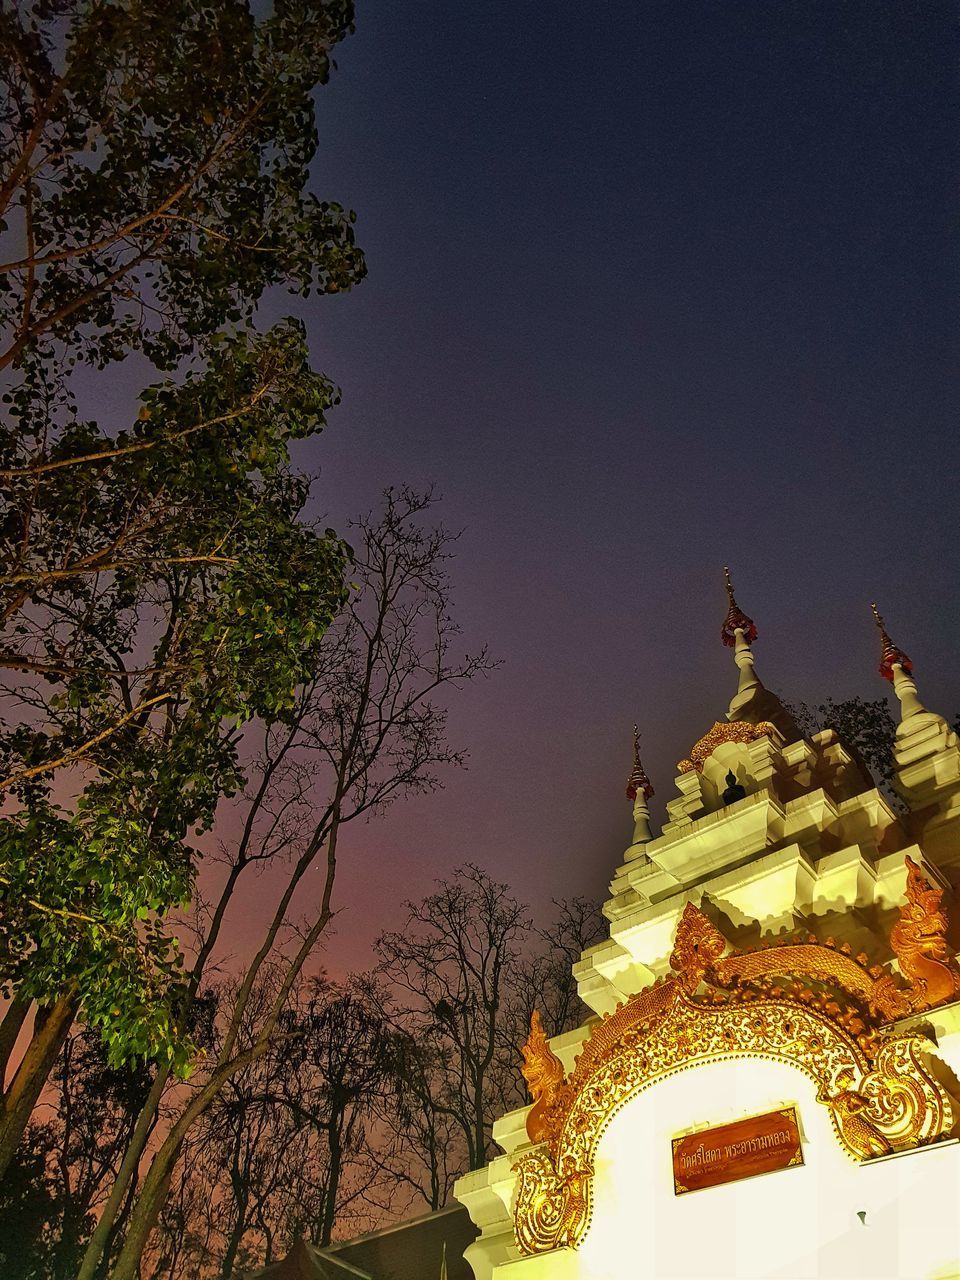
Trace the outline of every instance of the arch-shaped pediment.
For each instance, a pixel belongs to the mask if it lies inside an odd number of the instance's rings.
[[[835,1136],[852,1160],[861,1160],[931,1142],[948,1132],[954,1120],[950,1099],[927,1063],[934,1043],[921,1033],[890,1034],[864,1020],[863,1011],[844,1006],[828,994],[771,987],[769,991],[712,989],[696,994],[703,978],[717,966],[726,943],[696,908],[689,906],[680,925],[672,963],[676,974],[643,991],[597,1024],[567,1078],[537,1024],[525,1049],[526,1074],[536,1101],[528,1119],[529,1136],[541,1146],[524,1154],[515,1166],[519,1178],[514,1223],[518,1246],[526,1255],[580,1243],[590,1223],[595,1154],[600,1138],[615,1115],[636,1095],[668,1076],[708,1063],[743,1058],[763,1058],[791,1065],[815,1082],[818,1100],[830,1110]]]

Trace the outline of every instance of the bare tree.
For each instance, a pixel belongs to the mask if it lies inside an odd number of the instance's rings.
[[[156,1127],[166,1081],[161,1071],[136,1124],[134,1136],[90,1242],[78,1280],[94,1280],[126,1193],[145,1160],[142,1182],[119,1243],[111,1280],[133,1280],[145,1244],[162,1208],[179,1155],[194,1125],[218,1099],[227,1083],[290,1035],[283,1018],[291,993],[335,913],[334,894],[340,833],[346,824],[380,811],[399,796],[437,787],[441,768],[458,765],[463,757],[446,743],[446,711],[436,698],[447,687],[486,672],[492,665],[484,652],[455,661],[450,651],[458,630],[451,618],[446,566],[453,538],[442,528],[424,528],[423,517],[432,504],[431,496],[390,490],[380,519],[367,516],[354,525],[356,594],[324,639],[316,674],[285,723],[267,734],[244,801],[243,825],[190,970],[188,988],[194,999],[214,955],[238,882],[265,859],[286,861],[287,875],[257,951],[240,977],[217,1051],[198,1061],[190,1087],[180,1090],[167,1122]],[[274,998],[252,1018],[252,997],[266,965],[278,974]],[[319,866],[320,884],[308,873]]]
[[[396,1061],[395,1094],[383,1100],[380,1150],[374,1154],[390,1167],[397,1182],[435,1209],[446,1203],[455,1180],[467,1168],[476,1168],[493,1154],[492,1123],[496,1117],[528,1100],[520,1071],[520,1046],[527,1035],[532,1007],[537,1005],[553,1035],[578,1025],[584,1013],[571,970],[579,955],[602,934],[603,919],[598,907],[585,898],[554,902],[556,916],[546,929],[535,928],[528,909],[478,867],[467,864],[418,905],[406,904],[408,915],[403,930],[383,935],[377,943],[381,958],[374,985],[381,1006],[400,1036],[402,1051]]]
[[[525,953],[512,978],[510,1006],[503,1023],[511,1045],[516,1048],[523,1042],[529,1030],[531,1012],[537,1008],[550,1035],[558,1035],[581,1024],[585,1010],[579,996],[572,970],[584,951],[606,935],[606,922],[597,903],[581,896],[570,899],[554,900],[555,916],[546,928],[535,930],[537,944]]]
[[[476,865],[466,864],[420,904],[406,903],[407,918],[402,929],[378,938],[379,975],[394,997],[394,1020],[421,1044],[435,1044],[438,1050],[431,1060],[415,1062],[431,1082],[432,1109],[453,1122],[466,1149],[468,1168],[479,1168],[491,1153],[491,1126],[516,1071],[504,1049],[499,1024],[510,971],[519,962],[521,945],[531,926],[528,910],[511,895],[507,886],[494,881]]]

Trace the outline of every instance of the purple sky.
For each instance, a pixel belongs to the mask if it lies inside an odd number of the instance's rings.
[[[340,879],[341,924],[330,962],[364,966],[376,931],[399,924],[398,900],[429,891],[431,879],[472,858],[538,906],[573,892],[601,896],[630,834],[629,806],[623,795],[635,718],[659,805],[671,794],[675,762],[724,710],[735,686],[735,666],[718,638],[725,607],[720,566],[731,563],[740,602],[760,626],[756,665],[766,684],[794,700],[884,695],[868,601],[878,598],[894,638],[912,655],[924,700],[950,717],[960,708],[957,523],[960,444],[956,430],[958,87],[954,5],[866,0],[633,0],[590,6],[509,0],[481,3],[369,0],[358,5],[358,32],[338,52],[339,71],[317,99],[321,142],[314,189],[355,209],[370,276],[356,292],[305,308],[316,363],[343,387],[343,403],[306,460],[323,471],[316,499],[335,525],[374,503],[385,483],[438,484],[445,523],[466,528],[452,573],[468,646],[488,641],[503,670],[455,698],[450,734],[472,757],[441,794],[413,801],[348,836]]]

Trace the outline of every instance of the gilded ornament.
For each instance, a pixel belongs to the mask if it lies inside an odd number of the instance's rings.
[[[765,720],[755,725],[746,721],[718,722],[693,746],[689,757],[678,762],[678,771],[682,774],[695,770],[701,773],[705,760],[721,745],[728,742],[746,744],[763,737],[772,737],[776,732],[775,726]]]
[[[687,992],[694,992],[727,948],[727,941],[700,909],[688,901],[685,905],[677,926],[674,945],[669,962],[670,966]]]
[[[911,1012],[909,993],[898,988],[891,975],[879,968],[872,972],[864,955],[854,958],[848,945],[838,948],[831,938],[822,944],[812,934],[809,941],[781,943],[753,952],[735,952],[723,958],[727,944],[722,935],[693,903],[687,902],[679,920],[670,964],[689,991],[695,990],[701,978],[724,989],[746,983],[769,987],[769,978],[802,977],[833,985],[862,1004],[871,1015],[890,1022]]]
[[[549,1132],[549,1116],[559,1100],[563,1088],[565,1072],[562,1063],[550,1048],[538,1011],[533,1009],[531,1016],[530,1034],[521,1049],[524,1061],[521,1071],[535,1104],[527,1116],[526,1127],[531,1141],[536,1142],[543,1140]]]
[[[855,1161],[931,1142],[948,1132],[953,1122],[952,1102],[927,1062],[934,1043],[921,1033],[886,1036],[877,1018],[828,991],[806,989],[789,976],[798,969],[870,1005],[871,987],[881,979],[847,953],[812,942],[723,957],[727,941],[695,906],[688,904],[680,918],[671,964],[675,972],[650,986],[595,1024],[567,1078],[537,1023],[532,1026],[524,1070],[541,1113],[533,1127],[541,1146],[524,1154],[514,1167],[519,1175],[514,1227],[518,1246],[524,1255],[579,1245],[589,1227],[594,1163],[599,1140],[614,1115],[633,1098],[660,1079],[705,1063],[751,1057],[790,1063],[816,1083],[818,1100],[829,1109],[837,1139]],[[758,989],[756,983],[785,973],[792,984],[789,989]],[[753,989],[739,983],[754,980]]]
[[[633,767],[627,783],[626,796],[630,801],[635,801],[639,793],[646,799],[650,799],[655,793],[653,786],[643,767],[640,756],[639,742],[640,736],[638,727],[635,723],[634,727],[633,756]]]
[[[740,608],[735,598],[729,567],[725,566],[724,571],[725,588],[727,594],[729,607],[721,631],[721,638],[724,645],[731,648],[735,646],[738,630],[742,633],[747,644],[752,644],[757,638],[757,629],[755,623]]]
[[[822,1088],[818,1091],[817,1099],[831,1110],[845,1146],[860,1159],[867,1159],[874,1156],[889,1154],[893,1149],[890,1143],[863,1114],[870,1106],[869,1100],[861,1093],[848,1087],[852,1078],[845,1072],[838,1082],[841,1088],[832,1096]]]
[[[941,904],[943,890],[930,883],[919,866],[908,855],[905,860],[908,871],[906,889],[907,900],[900,909],[900,918],[890,932],[890,942],[902,973],[911,985],[909,998],[913,1011],[922,1011],[960,998],[960,967],[945,938],[949,923]]]
[[[543,1151],[526,1153],[514,1167],[518,1175],[515,1236],[520,1251],[526,1255],[568,1246],[575,1246],[582,1237],[589,1222],[593,1169],[574,1170],[567,1161],[564,1175],[558,1174],[550,1156]]]
[[[908,674],[912,672],[913,664],[906,654],[894,644],[886,630],[883,618],[875,602],[870,605],[881,636],[881,659],[879,667],[880,674],[886,679],[892,682],[894,678],[894,666],[899,666]]]

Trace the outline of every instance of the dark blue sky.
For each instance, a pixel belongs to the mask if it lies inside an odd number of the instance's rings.
[[[725,608],[720,566],[731,563],[741,603],[760,625],[756,664],[767,684],[796,699],[884,694],[868,601],[879,598],[894,636],[913,657],[925,700],[950,716],[960,707],[956,429],[958,108],[956,14],[953,4],[831,0],[604,3],[378,0],[358,5],[357,32],[338,52],[339,72],[318,97],[321,142],[315,189],[356,209],[370,276],[351,296],[321,299],[305,311],[317,364],[341,384],[345,400],[309,458],[324,471],[317,498],[335,523],[373,502],[384,483],[438,484],[446,522],[466,529],[453,575],[468,642],[489,641],[504,669],[457,699],[450,728],[471,750],[471,768],[439,796],[416,802],[351,837],[341,885],[354,947],[391,919],[397,897],[426,891],[430,878],[471,857],[539,903],[573,891],[600,894],[629,836],[629,807],[623,796],[634,718],[644,731],[644,758],[661,802],[671,794],[674,763],[726,708],[736,672],[717,635]],[[360,868],[380,867],[391,907],[368,921]]]

